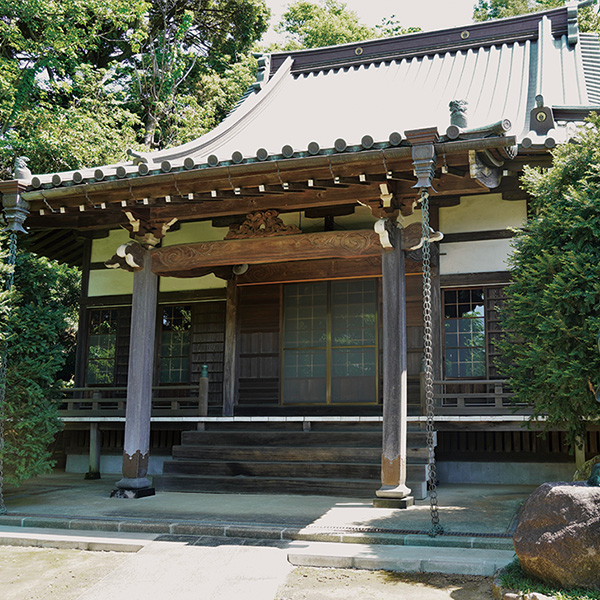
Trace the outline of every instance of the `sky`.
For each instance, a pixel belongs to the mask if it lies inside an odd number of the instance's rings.
[[[473,5],[477,4],[477,0],[340,0],[346,3],[347,7],[357,13],[361,21],[367,25],[374,26],[381,23],[382,18],[395,15],[403,27],[418,26],[424,31],[441,29],[468,24],[472,22]],[[277,23],[286,8],[293,0],[265,0],[272,12],[272,23]],[[264,41],[269,42],[277,40],[276,35],[270,31]]]

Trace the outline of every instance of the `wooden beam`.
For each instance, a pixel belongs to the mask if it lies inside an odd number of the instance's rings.
[[[253,239],[228,240],[169,246],[152,250],[152,268],[154,273],[163,276],[193,277],[195,269],[241,264],[261,264],[283,261],[296,261],[333,258],[350,258],[363,256],[378,256],[381,251],[379,236],[372,230],[358,230],[354,231],[336,231],[284,236],[277,236]]]

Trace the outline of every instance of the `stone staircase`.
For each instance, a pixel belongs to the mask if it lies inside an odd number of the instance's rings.
[[[164,463],[163,474],[153,478],[156,490],[190,492],[308,494],[373,498],[380,485],[380,470],[382,435],[380,422],[311,422],[310,430],[303,422],[274,422],[206,423],[206,430],[182,432],[182,445],[173,447],[172,459]],[[427,496],[427,454],[425,431],[416,429],[408,432],[407,483],[417,500]]]

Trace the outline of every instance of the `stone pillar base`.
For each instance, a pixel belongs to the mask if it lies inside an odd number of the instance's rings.
[[[116,482],[116,486],[120,489],[135,490],[140,489],[147,488],[151,487],[152,483],[150,479],[146,477],[123,477],[122,479]]]
[[[397,485],[383,485],[380,489],[376,491],[376,496],[382,498],[400,499],[409,496],[411,492],[410,488],[403,484],[399,484]]]
[[[128,499],[137,498],[141,498],[155,495],[155,488],[151,487],[146,488],[138,489],[117,489],[112,491],[110,495],[111,498],[124,498]]]
[[[98,472],[87,472],[86,474],[85,472],[84,479],[87,480],[94,480],[101,479],[101,474]]]
[[[398,498],[376,497],[373,501],[373,507],[379,508],[405,509],[414,505],[414,496],[407,496],[403,498]]]

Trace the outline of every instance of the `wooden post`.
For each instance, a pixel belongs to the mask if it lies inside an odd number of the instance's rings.
[[[199,404],[198,408],[200,417],[206,417],[208,414],[208,397],[209,387],[208,368],[206,364],[202,365],[201,375],[199,381],[199,386],[198,393]],[[197,426],[197,430],[201,431],[205,430],[205,422],[198,422]]]
[[[89,459],[89,471],[85,474],[84,479],[89,480],[101,479],[100,467],[101,447],[101,441],[99,428],[99,424],[92,422],[90,425]]]
[[[574,449],[575,453],[575,464],[577,470],[581,469],[586,461],[586,443],[585,439],[578,437],[577,442]]]
[[[382,486],[377,492],[373,504],[378,507],[405,508],[412,505],[415,500],[409,495],[411,490],[406,486],[407,434],[407,363],[405,259],[401,241],[401,231],[394,227],[389,230],[392,248],[384,249],[382,258],[383,316],[383,437],[381,479]]]
[[[121,497],[141,497],[155,494],[151,482],[146,476],[148,471],[152,390],[156,320],[157,288],[158,277],[151,270],[150,252],[145,252],[143,256],[143,268],[134,271],[133,293],[128,376],[126,413],[125,434],[123,456],[123,478],[116,484],[119,489],[110,495]]]
[[[226,323],[224,353],[223,386],[223,416],[233,416],[236,402],[237,386],[237,304],[238,294],[235,280],[231,280],[227,282],[226,303]]]

